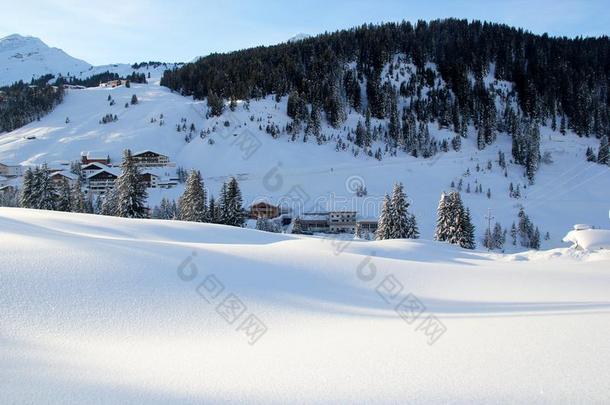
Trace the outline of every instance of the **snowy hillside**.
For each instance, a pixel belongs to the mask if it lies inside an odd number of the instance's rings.
[[[603,403],[610,395],[606,372],[610,356],[610,257],[605,251],[582,256],[567,249],[503,256],[471,252],[427,240],[355,241],[340,248],[326,239],[273,234],[221,226],[168,221],[135,220],[19,209],[0,208],[0,316],[2,323],[0,339],[0,389],[4,403],[157,403],[246,402],[253,403],[319,402],[421,403],[524,402],[547,403],[568,402]],[[225,312],[227,298],[237,303],[237,312]],[[243,323],[254,315],[260,330]]]
[[[154,75],[148,84],[132,84],[131,88],[91,88],[84,90],[67,90],[64,102],[48,115],[22,128],[0,136],[0,162],[12,162],[27,165],[47,163],[54,167],[79,159],[81,152],[91,151],[110,156],[117,163],[123,149],[141,150],[152,149],[165,154],[180,167],[201,169],[209,193],[217,196],[221,183],[232,175],[238,178],[247,204],[259,198],[276,202],[283,197],[296,195],[305,210],[353,208],[363,217],[377,217],[383,193],[390,192],[393,182],[402,181],[412,202],[410,210],[415,213],[423,238],[432,238],[440,193],[462,183],[462,197],[472,212],[479,244],[488,223],[485,217],[490,207],[493,218],[509,229],[521,205],[544,236],[549,231],[550,240],[542,240],[542,249],[565,246],[561,239],[575,222],[607,227],[610,192],[608,185],[608,167],[584,161],[587,146],[597,148],[598,142],[595,138],[580,138],[570,133],[565,136],[542,127],[541,152],[551,152],[553,162],[541,165],[534,186],[528,186],[523,167],[508,163],[506,178],[498,163],[498,150],[510,156],[511,140],[509,135],[500,134],[497,142],[482,151],[477,150],[473,127],[458,153],[451,150],[426,159],[413,157],[401,152],[396,156],[385,155],[381,161],[362,153],[354,157],[350,150],[337,151],[335,139],[345,136],[346,129],[353,129],[362,116],[351,111],[341,128],[334,129],[323,123],[322,132],[331,140],[319,146],[312,137],[303,143],[302,134],[292,142],[290,134],[279,133],[276,140],[265,130],[270,123],[282,128],[292,120],[286,114],[286,97],[277,102],[271,97],[248,103],[238,102],[234,112],[227,108],[221,117],[206,118],[207,103],[180,96],[156,84]],[[169,190],[150,190],[150,206],[157,204],[163,196],[178,199],[182,187]],[[438,140],[453,138],[453,132],[430,125],[430,135]],[[521,198],[509,198],[509,183],[521,186]],[[117,114],[118,122],[100,125],[99,120],[107,113]],[[357,197],[355,191],[358,185],[367,186],[367,197]],[[140,102],[134,106],[124,107],[134,93]],[[110,107],[108,96],[116,103]],[[523,248],[508,246],[509,251]],[[479,185],[483,193],[474,192]],[[159,126],[162,113],[164,125]]]
[[[61,49],[49,47],[38,38],[14,34],[0,39],[0,86],[9,85],[20,80],[28,82],[32,79],[48,74],[68,76],[84,79],[96,74],[108,71],[122,76],[126,76],[134,72],[143,73],[148,73],[148,68],[134,70],[130,64],[115,64],[95,66],[69,55]],[[165,69],[174,68],[174,64],[160,65],[151,70],[151,76],[159,77]]]

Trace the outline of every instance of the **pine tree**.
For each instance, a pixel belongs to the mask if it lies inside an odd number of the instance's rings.
[[[21,191],[20,206],[23,208],[34,208],[33,198],[34,188],[35,187],[34,182],[35,182],[34,178],[34,174],[31,168],[27,168],[24,174],[23,186]]]
[[[376,239],[379,240],[391,239],[393,226],[392,219],[392,212],[393,210],[391,201],[389,196],[387,194],[384,196],[384,200],[382,204],[381,213],[378,223],[376,234]]]
[[[184,192],[179,201],[180,207],[180,219],[184,221],[201,222],[205,222],[209,221],[209,217],[207,207],[207,198],[205,189],[200,172],[192,169],[187,179]]]
[[[77,178],[72,187],[71,194],[72,194],[71,199],[71,205],[70,209],[72,212],[81,213],[85,212],[85,200],[84,195],[82,191],[82,186],[80,178]]]
[[[242,227],[245,221],[245,216],[243,210],[243,202],[241,192],[237,180],[232,177],[228,182],[223,184],[221,191],[220,214],[221,223],[228,225]]]
[[[485,141],[485,132],[484,128],[480,122],[479,125],[477,133],[477,147],[480,151],[484,149],[486,144]]]
[[[463,248],[468,249],[473,249],[476,247],[475,236],[475,228],[471,220],[470,210],[467,207],[464,212],[460,226],[460,231],[458,234],[458,245]]]
[[[101,208],[100,214],[108,216],[116,216],[117,214],[119,196],[115,180],[115,185],[111,188],[106,191]],[[83,209],[84,211],[84,204]]]
[[[64,178],[60,185],[57,187],[56,194],[56,208],[58,211],[69,212],[71,211],[72,203],[72,198],[70,186],[68,181]]]
[[[540,247],[540,233],[538,227],[536,227],[531,237],[530,243],[529,247],[533,249],[538,250]]]
[[[452,244],[456,244],[463,248],[470,249],[474,249],[475,245],[474,227],[471,221],[469,210],[464,208],[461,198],[458,192],[454,191],[448,194],[442,193],[437,210],[437,224],[434,239],[440,241],[446,241]]]
[[[457,135],[453,137],[451,142],[453,150],[459,152],[461,149],[461,136],[459,135]]]
[[[52,181],[50,177],[50,172],[46,163],[41,166],[43,167],[38,171],[38,178],[36,182],[37,186],[36,195],[37,193],[37,201],[36,206],[38,209],[49,210],[53,210],[56,208],[55,193],[55,188]]]
[[[218,116],[222,115],[224,108],[224,102],[222,98],[218,96],[213,92],[208,93],[208,98],[207,102],[211,117],[212,116]]]
[[[610,160],[610,151],[609,147],[608,138],[605,134],[604,136],[602,136],[600,140],[600,144],[598,153],[597,162],[600,164],[608,165]]]
[[[121,164],[122,172],[117,181],[117,186],[118,202],[116,216],[127,218],[143,218],[147,217],[147,213],[146,200],[148,196],[145,185],[141,180],[141,176],[132,156],[131,151],[128,149],[124,151],[122,166]]]
[[[208,221],[211,223],[219,223],[219,218],[218,207],[215,199],[212,195],[210,198],[208,209]]]
[[[354,142],[357,146],[362,147],[365,145],[366,134],[366,130],[363,125],[361,121],[358,121],[355,133],[355,138]]]
[[[293,222],[292,233],[295,234],[301,234],[303,233],[302,224],[300,217],[296,217]]]
[[[526,173],[531,185],[533,183],[535,174],[538,168],[540,156],[540,133],[538,125],[536,123],[532,123],[529,127],[529,140],[527,146],[527,152],[525,166],[526,164]]]
[[[448,208],[448,200],[447,195],[443,192],[441,195],[437,209],[437,215],[436,228],[435,232],[434,239],[438,241],[446,241],[450,232],[452,220]]]
[[[408,219],[408,223],[407,227],[408,231],[405,237],[409,239],[418,239],[420,235],[415,215],[413,214],[409,214]]]
[[[84,211],[82,212],[89,214],[93,214],[94,212],[94,205],[93,200],[91,194],[90,194],[85,198],[84,203]]]
[[[597,162],[597,158],[592,148],[591,147],[587,147],[586,152],[586,160],[589,162]]]
[[[411,215],[408,211],[409,203],[407,202],[407,198],[404,192],[402,183],[396,183],[394,185],[391,199],[390,222],[390,236],[395,239],[412,238],[416,238],[419,234],[414,216]]]
[[[512,245],[515,246],[516,246],[517,240],[517,229],[515,224],[513,221],[511,228],[511,237]]]

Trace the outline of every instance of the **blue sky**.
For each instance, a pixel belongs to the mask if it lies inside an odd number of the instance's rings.
[[[61,48],[70,54],[94,64],[103,64],[115,62],[135,62],[147,60],[187,61],[201,55],[281,42],[298,33],[315,34],[372,22],[429,19],[449,17],[488,20],[525,28],[536,33],[572,36],[597,36],[610,34],[610,8],[607,0],[487,0],[401,0],[302,1],[256,0],[229,1],[183,0],[125,0],[120,2],[89,0],[0,0],[0,37],[15,33],[39,37],[49,45]]]

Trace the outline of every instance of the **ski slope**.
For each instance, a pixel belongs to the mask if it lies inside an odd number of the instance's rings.
[[[174,93],[158,85],[161,70],[151,73],[150,84],[132,84],[131,88],[91,88],[83,90],[67,90],[64,102],[48,115],[20,129],[0,135],[0,161],[32,165],[45,163],[58,168],[79,159],[82,151],[91,151],[110,156],[115,163],[119,162],[123,149],[129,148],[135,151],[150,149],[166,154],[177,166],[201,170],[209,194],[218,195],[221,184],[231,176],[238,177],[246,204],[263,198],[275,203],[287,196],[297,196],[297,206],[303,210],[354,209],[363,217],[377,217],[383,193],[390,192],[394,182],[402,181],[412,202],[410,209],[416,214],[422,237],[431,238],[434,231],[437,204],[441,192],[463,181],[462,197],[472,213],[479,243],[488,224],[486,217],[488,212],[507,229],[516,220],[519,208],[523,206],[543,236],[548,232],[551,239],[542,241],[542,249],[566,246],[562,238],[575,222],[607,228],[610,196],[609,168],[585,161],[585,151],[588,146],[598,149],[597,140],[593,138],[580,138],[571,133],[565,136],[542,127],[541,151],[552,153],[553,163],[542,164],[534,186],[529,187],[523,176],[523,167],[508,163],[507,178],[497,163],[499,149],[510,159],[511,142],[508,135],[500,134],[496,143],[482,151],[477,151],[473,127],[468,138],[463,140],[461,152],[440,153],[431,159],[415,158],[400,152],[395,158],[386,154],[381,162],[362,153],[355,158],[349,150],[336,152],[334,140],[318,146],[312,136],[305,144],[301,135],[293,142],[285,132],[275,139],[265,131],[266,124],[273,123],[281,128],[291,121],[286,114],[286,96],[278,103],[271,97],[249,103],[239,102],[233,112],[228,107],[221,117],[206,118],[207,104]],[[351,111],[341,129],[334,129],[324,124],[322,130],[328,137],[345,137],[346,129],[355,127],[361,116]],[[150,190],[149,205],[157,204],[163,197],[178,198],[182,191],[182,186],[169,190]],[[452,138],[453,133],[430,124],[431,135],[439,140]],[[509,182],[521,185],[522,199],[508,198]],[[98,122],[107,113],[116,114],[119,121],[103,125]],[[355,196],[354,191],[358,184],[365,185],[369,194],[364,198]],[[191,124],[195,126],[193,139],[187,144],[185,137]],[[134,93],[138,96],[139,104],[125,108]],[[477,183],[482,185],[483,194],[473,193]],[[508,251],[523,250],[520,246],[506,245]],[[176,126],[185,124],[187,131],[177,132]],[[109,106],[108,95],[115,99],[115,105]],[[162,113],[165,126],[158,125]],[[492,160],[492,170],[487,169],[488,160]],[[473,192],[466,193],[467,183]],[[491,198],[485,196],[489,187]],[[203,130],[205,139],[199,136]]]
[[[274,234],[215,225],[151,220],[136,220],[20,209],[0,208],[0,390],[4,403],[186,403],[235,402],[262,403],[470,403],[474,402],[539,403],[603,403],[610,395],[607,372],[610,355],[610,256],[607,251],[585,253],[564,249],[502,256],[467,251],[428,240],[356,241],[340,246],[321,238]],[[247,307],[242,317],[230,325],[215,309],[231,292]],[[252,313],[268,328],[252,345],[244,331],[237,330],[243,318]],[[425,307],[419,316],[399,317],[393,307],[410,293]],[[208,303],[196,289],[211,273],[225,289]],[[427,334],[418,324],[432,315],[442,323],[445,332]]]

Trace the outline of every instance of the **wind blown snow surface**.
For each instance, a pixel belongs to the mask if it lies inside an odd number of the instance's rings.
[[[437,403],[458,402],[601,403],[609,398],[608,369],[610,362],[610,258],[608,251],[585,253],[566,249],[506,255],[472,252],[427,240],[357,241],[339,243],[319,238],[266,233],[217,225],[151,220],[131,220],[88,215],[0,208],[0,388],[3,403],[165,403],[169,402],[330,403],[347,402]],[[230,324],[221,314],[227,299],[238,298],[240,316]],[[251,335],[240,325],[253,314],[267,331]],[[395,311],[396,305],[406,299],[423,306],[410,306],[411,311]]]

